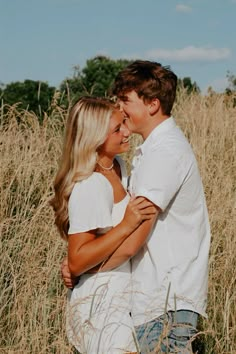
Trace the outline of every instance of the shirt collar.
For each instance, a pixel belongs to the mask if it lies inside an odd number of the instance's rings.
[[[153,129],[153,131],[152,131],[144,142],[136,148],[136,155],[138,155],[141,153],[143,154],[146,150],[152,143],[153,142],[157,140],[160,135],[164,135],[163,134],[171,129],[176,126],[176,125],[175,121],[173,117],[169,117]]]

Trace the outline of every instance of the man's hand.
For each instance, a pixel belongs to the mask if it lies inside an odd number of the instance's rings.
[[[74,277],[71,273],[69,269],[68,263],[68,259],[69,258],[65,257],[62,262],[61,267],[61,276],[63,280],[66,287],[72,289],[73,289],[76,284],[78,283],[79,279],[78,277]]]

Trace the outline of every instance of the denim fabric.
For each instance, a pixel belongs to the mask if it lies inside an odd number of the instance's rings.
[[[197,324],[198,314],[191,311],[181,310],[175,312],[171,311],[164,315],[142,325],[135,327],[136,333],[140,348],[140,354],[163,353],[192,354],[192,345],[193,337],[197,332],[196,328]]]

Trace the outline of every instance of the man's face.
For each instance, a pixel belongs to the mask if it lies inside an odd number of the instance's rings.
[[[123,114],[127,118],[126,123],[131,132],[137,133],[142,135],[143,130],[145,129],[148,115],[148,106],[144,103],[142,99],[138,97],[137,93],[134,90],[127,93],[121,98],[119,98],[119,103],[120,109]]]

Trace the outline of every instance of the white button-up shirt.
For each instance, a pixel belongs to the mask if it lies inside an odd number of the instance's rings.
[[[206,205],[202,184],[198,169],[196,160],[190,145],[182,132],[177,126],[172,116],[156,127],[141,146],[137,148],[133,162],[129,188],[130,194],[137,196],[143,196],[150,200],[161,209],[158,219],[149,237],[146,245],[132,260],[132,268],[134,289],[132,313],[135,325],[139,325],[155,318],[163,314],[168,310],[177,310],[182,309],[194,311],[205,316],[207,293],[208,263],[208,257],[210,241],[210,230]]]

